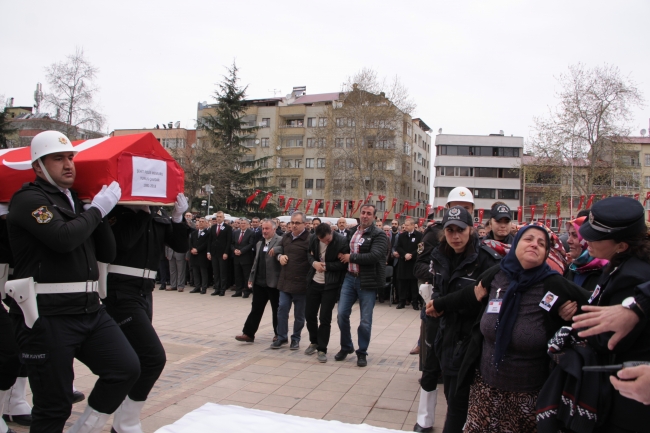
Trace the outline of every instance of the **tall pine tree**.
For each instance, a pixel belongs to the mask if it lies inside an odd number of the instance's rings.
[[[209,114],[198,121],[199,128],[205,132],[209,141],[210,151],[218,156],[213,167],[216,178],[213,177],[215,208],[227,209],[230,213],[239,214],[267,214],[274,211],[274,206],[262,212],[257,207],[260,197],[251,205],[246,204],[246,198],[252,194],[261,181],[267,177],[271,169],[264,167],[264,163],[269,157],[254,159],[251,154],[251,149],[243,144],[248,140],[254,140],[257,126],[251,126],[242,120],[246,113],[245,99],[247,87],[240,87],[238,81],[238,69],[234,61],[222,82],[218,84],[218,89],[214,97],[217,103],[214,107],[214,114]],[[257,188],[267,190],[269,188]]]

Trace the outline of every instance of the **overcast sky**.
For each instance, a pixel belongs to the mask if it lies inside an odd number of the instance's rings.
[[[3,2],[0,6],[0,95],[15,98],[15,105],[32,106],[35,84],[41,81],[46,92],[45,67],[82,47],[90,61],[100,69],[98,103],[108,119],[107,129],[152,127],[158,123],[180,121],[183,127],[193,127],[199,100],[211,102],[218,80],[235,58],[240,71],[241,83],[248,86],[248,97],[265,97],[289,93],[293,86],[306,85],[309,94],[339,91],[346,78],[364,67],[374,68],[380,76],[399,76],[418,106],[414,114],[422,119],[435,131],[459,134],[486,134],[499,132],[527,137],[535,115],[545,114],[548,106],[555,104],[556,76],[567,71],[568,65],[581,62],[589,66],[611,63],[635,79],[646,98],[650,98],[650,53],[648,48],[650,1],[644,0],[615,2],[598,0],[563,1],[354,1],[167,1],[114,0],[109,2],[31,0],[27,2]],[[648,127],[650,108],[635,111],[634,132]]]

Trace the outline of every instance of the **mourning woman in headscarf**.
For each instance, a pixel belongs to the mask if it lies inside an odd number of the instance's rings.
[[[593,292],[602,273],[603,268],[608,264],[608,260],[604,259],[596,258],[590,255],[587,246],[587,242],[579,233],[580,228],[588,217],[583,216],[567,222],[566,226],[568,235],[569,254],[573,260],[564,275],[567,279],[588,290]]]
[[[517,234],[510,250],[501,263],[482,274],[480,278],[481,283],[473,290],[468,289],[435,300],[432,309],[438,314],[462,308],[472,302],[480,302],[484,305],[474,325],[471,342],[464,359],[458,377],[459,386],[471,382],[467,421],[464,432],[469,433],[493,431],[536,432],[535,406],[538,394],[549,374],[550,361],[547,355],[547,342],[561,326],[569,324],[559,316],[560,306],[572,300],[580,306],[586,303],[589,293],[564,278],[547,264],[552,242],[547,230],[539,225],[529,225],[522,228]]]

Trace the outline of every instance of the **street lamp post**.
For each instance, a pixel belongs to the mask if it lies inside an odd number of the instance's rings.
[[[207,206],[207,212],[205,213],[209,213],[211,208],[210,203],[211,194],[213,191],[213,185],[211,185],[211,179],[210,179],[208,184],[207,184],[203,186],[205,190],[208,195]]]

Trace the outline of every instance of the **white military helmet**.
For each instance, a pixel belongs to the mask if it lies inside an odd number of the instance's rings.
[[[47,155],[60,152],[72,152],[76,155],[78,152],[74,150],[71,142],[65,135],[57,131],[45,131],[38,134],[32,139],[30,147],[31,161],[32,163]]]
[[[466,202],[474,204],[474,200],[473,195],[469,189],[465,187],[457,187],[452,189],[448,196],[447,200],[447,204],[451,202]]]

